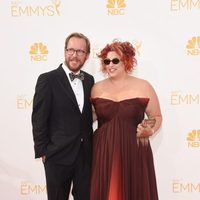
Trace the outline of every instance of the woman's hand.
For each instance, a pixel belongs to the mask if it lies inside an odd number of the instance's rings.
[[[150,118],[152,119],[144,119],[139,125],[138,123],[137,130],[137,137],[143,138],[151,136],[154,134],[154,130],[153,127],[154,127],[156,122],[155,118]]]
[[[138,123],[137,130],[137,135],[136,133],[137,138],[138,146],[140,141],[143,145],[147,145],[149,140],[147,139],[154,134],[154,130],[153,127],[154,127],[156,122],[155,118],[150,118],[152,119],[144,119],[139,125]]]

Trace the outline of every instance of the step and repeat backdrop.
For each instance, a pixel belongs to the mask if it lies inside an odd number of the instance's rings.
[[[0,90],[1,95],[0,102],[0,200],[46,200],[46,189],[43,165],[40,159],[34,159],[31,119],[32,103],[36,81],[39,74],[57,68],[64,59],[64,46],[65,38],[72,32],[81,32],[90,38],[92,46],[90,58],[85,65],[84,70],[94,75],[96,82],[105,78],[100,71],[100,64],[96,55],[102,47],[116,39],[124,41],[130,41],[135,47],[138,64],[132,75],[148,80],[154,86],[159,98],[163,115],[163,126],[151,140],[154,156],[156,173],[160,200],[200,200],[200,86],[200,28],[199,24],[200,14],[200,0],[157,0],[151,1],[139,0],[89,0],[85,1],[71,0],[0,0],[0,53],[1,57]]]

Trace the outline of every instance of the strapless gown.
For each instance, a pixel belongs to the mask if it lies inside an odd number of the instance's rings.
[[[133,98],[124,100],[117,102],[112,100],[101,98],[93,98],[91,100],[95,108],[98,119],[98,128],[95,130],[93,140],[93,156],[92,167],[91,190],[90,200],[158,200],[158,196],[156,182],[153,157],[151,148],[149,140],[146,145],[137,141],[136,134],[137,125],[143,120],[146,107],[149,100],[148,98]]]

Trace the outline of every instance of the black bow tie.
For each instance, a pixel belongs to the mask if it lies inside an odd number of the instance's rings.
[[[79,74],[75,74],[71,72],[72,73],[69,73],[70,80],[72,81],[76,78],[80,79],[81,81],[84,80],[84,75],[81,71]]]

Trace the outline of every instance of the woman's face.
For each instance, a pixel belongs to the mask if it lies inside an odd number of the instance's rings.
[[[121,57],[114,51],[109,51],[111,52],[108,52],[107,56],[104,60],[104,64],[106,68],[106,72],[108,73],[109,77],[115,77],[123,75],[125,73],[126,73],[123,61],[121,61]]]

